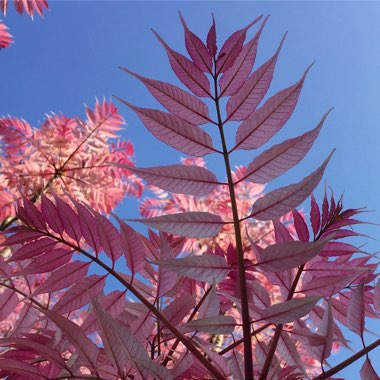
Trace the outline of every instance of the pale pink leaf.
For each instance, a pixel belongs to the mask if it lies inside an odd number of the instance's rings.
[[[283,174],[296,165],[302,160],[309,151],[318,135],[328,114],[326,113],[316,128],[301,135],[278,144],[265,151],[258,156],[249,164],[245,175],[240,181],[243,179],[249,180],[255,183],[264,184],[274,179]]]
[[[16,292],[7,288],[4,288],[0,294],[0,321],[1,321],[5,320],[8,316],[16,310],[16,308],[20,301]]]
[[[364,287],[364,281],[363,279],[353,292],[352,296],[349,302],[347,316],[347,325],[351,330],[357,334],[362,337],[364,332],[365,326],[365,310]]]
[[[275,304],[269,307],[263,311],[261,315],[261,319],[274,323],[278,323],[282,324],[292,322],[308,314],[317,302],[319,301],[320,297],[316,296],[306,296],[308,297],[297,298],[281,303]]]
[[[260,198],[254,203],[251,216],[259,220],[264,220],[277,219],[298,206],[307,198],[319,183],[323,175],[325,169],[333,153],[332,152],[323,163],[321,166],[308,176],[298,183],[290,185],[271,191]]]
[[[4,24],[0,22],[0,50],[4,48],[5,48],[9,47],[12,42],[12,37],[10,33],[8,31],[8,27]],[[5,14],[4,10],[3,13]]]
[[[157,279],[156,296],[158,298],[166,295],[169,291],[173,289],[173,285],[175,284],[177,279],[177,275],[171,271],[162,266],[159,266],[158,271]],[[170,259],[174,258],[173,251],[169,243],[167,234],[160,232],[159,234],[160,240],[159,245],[160,243],[160,260]]]
[[[76,261],[63,266],[50,274],[50,277],[34,291],[33,295],[45,293],[50,293],[54,291],[60,290],[69,286],[76,282],[85,276],[89,268],[90,263],[86,262]]]
[[[227,112],[227,120],[234,121],[239,121],[247,119],[256,109],[256,108],[264,97],[268,90],[273,78],[273,73],[277,60],[279,54],[286,35],[285,34],[274,56],[267,61],[262,65],[248,78],[240,89],[228,100],[226,108]]]
[[[292,213],[294,225],[297,235],[300,240],[304,242],[308,242],[310,237],[308,228],[303,216],[295,209],[291,211],[293,212]],[[325,247],[322,249],[325,249],[326,245]]]
[[[362,367],[360,371],[360,375],[362,380],[379,380],[379,376],[377,374],[370,361],[368,357],[367,357],[364,362]]]
[[[114,164],[116,165],[124,167],[131,171],[136,173],[140,177],[147,181],[149,184],[170,192],[198,196],[203,196],[208,194],[216,188],[220,183],[212,172],[204,168],[196,166],[177,165],[159,166],[148,168],[138,168],[121,164]]]
[[[328,302],[325,308],[324,314],[319,326],[318,327],[317,333],[325,338],[325,342],[323,346],[319,346],[318,348],[315,348],[312,350],[318,354],[318,360],[322,362],[330,356],[333,344],[334,332],[334,320],[332,312],[331,304],[332,303]]]
[[[104,287],[106,277],[98,275],[93,275],[83,278],[77,282],[69,289],[63,295],[54,306],[52,310],[61,314],[69,313],[69,312],[77,310],[90,302],[91,298],[94,298],[100,295]]]
[[[288,366],[294,365],[298,367],[296,368],[305,374],[305,370],[304,365],[298,352],[296,346],[293,341],[290,337],[288,333],[283,331],[280,336],[278,343],[278,354],[280,358],[286,362]]]
[[[141,271],[146,263],[147,250],[146,246],[138,233],[137,233],[128,225],[115,215],[113,215],[118,222],[120,226],[120,233],[121,243],[123,251],[127,264],[133,275]]]
[[[315,242],[305,242],[299,241],[279,243],[271,245],[265,248],[261,256],[261,260],[257,264],[260,269],[269,272],[278,272],[297,267],[309,261],[321,252],[326,243],[328,242],[329,238],[320,239]]]
[[[233,350],[230,357],[228,359],[228,363],[227,361],[232,376],[234,380],[244,380],[244,361],[242,355],[237,351]]]
[[[125,68],[121,68],[125,71],[139,79],[147,88],[156,99],[171,113],[183,119],[189,123],[196,126],[207,123],[210,121],[209,113],[207,105],[194,95],[190,94],[178,87],[168,83],[143,77]]]
[[[259,30],[255,35],[242,49],[231,67],[224,73],[220,79],[219,83],[220,89],[220,96],[230,96],[236,93],[241,87],[244,84],[250,73],[254,64],[256,56],[258,43],[260,36],[268,17],[266,17]]]
[[[199,331],[214,334],[230,334],[234,331],[236,324],[235,318],[228,316],[218,315],[220,316],[216,316],[193,320],[185,324],[180,326],[178,329],[183,332]]]
[[[263,106],[255,112],[238,127],[236,138],[236,144],[232,150],[241,149],[255,149],[260,147],[278,132],[285,124],[293,113],[296,105],[307,73],[310,68],[310,66],[297,83],[281,91],[269,98]]]
[[[164,40],[153,30],[153,32],[166,50],[171,66],[174,72],[183,84],[196,95],[202,97],[210,97],[210,85],[209,81],[204,73],[191,61],[189,59],[170,48]]]
[[[320,346],[325,344],[326,339],[323,337],[311,331],[307,328],[297,328],[289,331],[290,334],[296,339],[302,343],[313,347],[316,346]]]
[[[208,254],[206,254],[199,256],[189,256],[184,258],[174,259],[168,259],[158,262],[158,265],[162,266],[181,275],[195,279],[199,281],[203,281],[211,283],[215,282],[217,283],[222,281],[226,277],[230,270],[224,258]]]
[[[184,352],[182,352],[176,361],[175,364],[171,370],[172,375],[175,379],[181,375],[194,364],[194,359],[192,355],[187,351]]]
[[[6,358],[0,358],[0,369],[5,370],[12,374],[16,374],[16,378],[27,379],[34,380],[32,379],[41,380],[42,376],[41,372],[34,366],[23,361],[19,360],[12,359]]]
[[[242,49],[244,41],[246,37],[246,33],[248,29],[262,18],[262,14],[244,28],[237,31],[232,34],[226,41],[223,45],[218,55],[216,63],[216,69],[217,73],[222,73],[229,69],[233,64],[240,53]]]
[[[189,313],[195,306],[196,300],[194,295],[185,295],[174,299],[163,311],[162,309],[162,315],[164,315],[166,319],[170,321],[174,326],[177,326]]]
[[[146,312],[137,318],[134,318],[131,322],[129,327],[131,331],[134,335],[136,339],[143,343],[150,337],[155,326],[155,322],[152,316],[150,311]]]
[[[204,238],[214,236],[216,235],[224,224],[220,216],[205,212],[186,212],[182,213],[163,215],[161,216],[143,219],[128,219],[130,220],[144,224],[151,228],[155,228],[161,231],[181,236],[197,238]]]
[[[121,99],[119,100],[135,111],[138,115],[147,129],[158,139],[170,146],[184,153],[195,156],[204,156],[204,155],[216,152],[216,150],[213,146],[211,138],[209,134],[200,128],[189,123],[178,117],[161,111],[137,107],[132,105]]]
[[[294,239],[291,235],[287,227],[282,223],[278,220],[276,219],[272,221],[275,235],[275,242],[277,243],[281,243],[292,242],[295,240]]]
[[[47,316],[50,320],[54,322],[64,335],[70,342],[75,348],[80,358],[90,365],[91,368],[96,369],[96,363],[99,351],[98,347],[88,338],[82,328],[70,320],[52,311],[45,309],[40,309],[41,312]]]
[[[214,316],[216,316],[220,314],[220,304],[218,296],[216,292],[216,287],[217,286],[213,285],[209,293],[202,304],[199,309],[198,318],[204,318]]]
[[[184,28],[185,34],[185,42],[186,48],[192,60],[197,66],[201,71],[211,73],[212,67],[212,58],[209,51],[200,38],[190,31],[181,13],[179,13],[182,24]]]
[[[374,294],[374,307],[377,313],[380,314],[380,280],[378,280],[375,287]]]

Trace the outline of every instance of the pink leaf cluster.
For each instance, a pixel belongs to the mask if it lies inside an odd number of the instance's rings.
[[[10,33],[8,31],[8,27],[7,29],[6,25],[0,22],[0,49],[1,49],[9,47],[12,41],[12,37]]]

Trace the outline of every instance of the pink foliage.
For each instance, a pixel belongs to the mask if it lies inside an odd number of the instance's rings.
[[[0,49],[8,47],[12,41],[12,37],[8,31],[8,28],[4,24],[0,22]]]
[[[25,12],[31,17],[33,18],[34,14],[38,13],[42,18],[44,10],[48,9],[48,4],[46,0],[13,0],[16,11],[21,15]],[[0,9],[5,15],[7,11],[9,4],[9,0],[0,0]]]

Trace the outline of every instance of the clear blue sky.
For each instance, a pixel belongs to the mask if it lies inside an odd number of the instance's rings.
[[[379,170],[380,114],[380,3],[373,2],[171,2],[49,1],[50,9],[43,21],[38,17],[33,21],[26,17],[19,17],[12,8],[5,20],[15,38],[14,46],[0,52],[0,114],[9,114],[24,118],[34,125],[38,125],[47,111],[62,112],[70,116],[83,116],[83,104],[93,105],[95,97],[117,95],[141,106],[156,107],[156,102],[139,82],[116,68],[125,66],[143,75],[179,84],[169,66],[166,55],[149,28],[155,28],[174,49],[184,52],[183,34],[178,15],[178,9],[183,13],[191,29],[202,36],[207,33],[213,12],[217,21],[218,40],[223,41],[230,33],[244,26],[260,14],[272,15],[263,33],[258,52],[257,64],[262,63],[272,55],[283,33],[288,30],[286,42],[281,53],[270,94],[295,82],[310,63],[317,60],[306,81],[297,109],[287,126],[273,142],[297,135],[315,126],[324,112],[334,106],[319,139],[305,160],[296,168],[274,182],[269,188],[280,186],[297,181],[316,168],[333,148],[337,149],[325,175],[325,182],[333,188],[336,194],[345,193],[345,206],[350,207],[368,206],[374,212],[365,216],[368,221],[380,223],[380,174]],[[181,154],[155,140],[143,127],[134,113],[122,106],[121,111],[129,125],[124,135],[135,144],[137,164],[141,166],[177,163]],[[127,200],[119,211],[122,216],[137,216],[137,202]],[[236,154],[234,163],[247,164],[251,158],[249,153]],[[377,239],[380,235],[378,228],[369,226],[361,230]],[[223,178],[223,172],[217,165],[217,161],[211,157],[208,165]],[[369,242],[367,248],[372,251],[379,251],[379,241]],[[353,380],[352,371],[347,371],[344,376]],[[317,195],[323,191],[320,185]]]

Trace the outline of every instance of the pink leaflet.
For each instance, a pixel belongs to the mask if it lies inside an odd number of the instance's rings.
[[[313,347],[316,346],[320,346],[324,344],[325,342],[325,338],[311,331],[307,328],[297,328],[289,331],[290,334],[296,339],[302,343]]]
[[[23,275],[38,274],[49,272],[61,267],[69,262],[71,258],[73,251],[69,251],[66,249],[61,248],[57,248],[50,251],[46,253],[35,258],[33,260],[22,272]]]
[[[367,357],[364,362],[362,367],[360,371],[360,375],[362,380],[377,380],[380,378],[379,377],[373,367],[368,357]]]
[[[140,80],[157,100],[171,113],[183,119],[189,123],[198,126],[202,124],[208,123],[210,119],[207,105],[200,100],[199,98],[185,91],[178,87],[168,83],[143,77],[123,67],[122,69]]]
[[[347,318],[347,325],[352,331],[356,333],[362,338],[364,332],[365,326],[365,311],[364,288],[364,281],[363,279],[353,292],[353,293],[348,305]]]
[[[246,33],[251,26],[252,26],[262,18],[262,14],[244,28],[237,31],[232,34],[226,41],[223,45],[218,55],[216,62],[216,70],[218,74],[223,73],[231,67],[235,61],[242,49],[244,41],[246,37]]]
[[[0,358],[0,369],[2,369],[22,376],[21,379],[28,379],[32,380],[34,379],[39,380],[42,378],[41,373],[36,367],[23,361],[16,360],[12,359],[5,358]]]
[[[157,139],[178,150],[187,154],[199,157],[215,152],[210,135],[200,128],[190,124],[183,120],[173,115],[157,110],[142,108],[134,106],[123,100],[119,99],[121,101],[137,113],[145,126]]]
[[[185,295],[174,299],[165,309],[161,312],[164,317],[170,321],[172,325],[176,326],[188,315],[191,310],[195,307],[196,301],[195,295]]]
[[[143,343],[150,337],[155,326],[155,322],[153,319],[150,311],[147,312],[136,319],[136,318],[131,322],[130,327],[131,332],[133,333],[136,339]]]
[[[276,272],[297,267],[309,261],[317,255],[323,248],[329,239],[320,239],[315,242],[303,242],[299,241],[280,243],[268,246],[263,252],[260,260],[257,264],[261,270],[269,272]]]
[[[82,360],[89,364],[90,368],[96,369],[97,365],[96,364],[99,351],[98,347],[88,338],[82,328],[75,323],[53,311],[45,309],[41,309],[40,311],[47,316],[49,320],[53,321],[62,332],[64,335],[76,349],[76,352]]]
[[[79,244],[80,239],[82,235],[79,225],[79,219],[77,213],[65,202],[57,196],[55,196],[56,203],[58,214],[66,233]]]
[[[293,341],[287,332],[283,331],[278,342],[278,353],[280,358],[286,362],[289,367],[295,365],[299,371],[305,373],[305,369],[303,363],[297,350],[297,348]]]
[[[173,289],[174,284],[175,284],[177,279],[177,275],[171,271],[162,266],[158,267],[156,294],[157,298],[167,295],[168,292]],[[163,260],[173,259],[173,250],[169,244],[167,234],[160,232],[159,237],[160,235],[160,261]]]
[[[136,173],[140,177],[147,181],[151,185],[158,187],[166,191],[183,194],[198,196],[203,196],[208,194],[216,188],[220,183],[212,172],[204,168],[196,166],[177,165],[159,166],[148,168],[140,168],[132,167],[120,164],[119,166],[127,167],[131,171]]]
[[[309,235],[309,231],[306,223],[302,215],[295,209],[293,211],[292,209],[293,220],[297,235],[300,241],[307,242],[308,242],[310,237]],[[324,250],[326,246],[322,249]]]
[[[218,49],[217,50],[216,33],[216,29],[214,16],[212,13],[212,17],[213,21],[207,36],[207,47],[210,54],[213,58],[215,57]]]
[[[293,242],[294,240],[289,231],[284,225],[276,219],[272,221],[274,229],[276,243],[280,243]]]
[[[220,96],[230,96],[236,93],[242,86],[244,84],[250,73],[254,64],[256,56],[258,43],[261,33],[269,16],[267,16],[262,24],[260,28],[253,38],[243,47],[232,66],[223,74],[219,81],[220,91]]]
[[[374,307],[377,313],[380,314],[380,280],[378,280],[375,287],[374,294]]]
[[[319,183],[323,175],[325,169],[334,151],[333,151],[327,158],[320,167],[308,176],[298,183],[286,186],[272,191],[257,200],[253,205],[251,217],[254,217],[259,220],[267,220],[279,218],[298,206],[307,198]]]
[[[220,304],[218,296],[216,292],[216,287],[217,286],[213,285],[211,290],[200,307],[199,309],[198,318],[204,318],[209,317],[216,316],[220,315]]]
[[[274,179],[283,174],[296,165],[304,158],[311,148],[320,131],[320,130],[329,112],[324,115],[324,116],[316,128],[307,132],[302,135],[285,141],[270,148],[259,155],[248,165],[246,175],[243,179],[249,180],[255,183],[264,184]]]
[[[41,199],[41,209],[44,216],[49,226],[52,230],[60,235],[62,235],[64,230],[64,227],[58,213],[56,205],[49,199],[46,195],[42,194]]]
[[[37,209],[35,205],[25,197],[23,197],[23,208],[25,213],[24,215],[28,217],[27,224],[28,224],[34,227],[39,230],[45,230],[46,232],[46,228],[47,222],[42,212]]]
[[[246,120],[252,114],[267,92],[271,83],[273,77],[273,73],[277,59],[286,35],[285,35],[281,41],[280,45],[273,57],[271,58],[261,66],[249,77],[238,91],[234,94],[231,97],[228,101],[226,106],[227,116],[226,121],[239,121]]]
[[[34,308],[33,308],[31,303],[27,303],[25,302],[23,307],[19,313],[18,318],[14,326],[13,331],[11,335],[12,337],[16,337],[24,334],[24,330],[28,331],[29,327],[34,324],[37,319],[39,315],[38,311]]]
[[[236,135],[236,144],[232,150],[241,149],[249,150],[259,148],[277,133],[285,124],[292,114],[295,108],[306,76],[311,67],[310,65],[299,81],[293,85],[281,91],[269,98],[263,106],[255,112],[239,126]]]
[[[232,378],[235,380],[244,380],[244,363],[242,355],[237,351],[233,350],[230,357],[228,359],[227,363],[229,368],[231,372]]]
[[[321,256],[328,257],[333,256],[337,256],[352,255],[353,253],[360,252],[360,249],[357,248],[352,245],[347,243],[337,242],[333,241],[335,242],[330,242],[326,245],[321,253]]]
[[[71,288],[67,290],[54,306],[52,310],[61,314],[69,313],[69,312],[77,310],[82,307],[89,303],[91,298],[93,299],[101,294],[103,290],[105,283],[106,276],[94,275],[90,275],[92,276],[85,277],[73,284]]]
[[[50,293],[65,288],[74,284],[79,280],[85,276],[89,268],[90,263],[83,262],[79,261],[75,261],[63,266],[51,273],[50,277],[33,292],[33,296],[34,295],[45,293]]]
[[[185,42],[186,48],[192,60],[201,71],[206,72],[212,73],[212,58],[207,48],[198,36],[191,32],[187,26],[185,21],[181,13],[179,12],[180,17],[185,33]]]
[[[316,296],[307,296],[302,298],[297,298],[277,304],[271,306],[264,310],[261,315],[261,319],[269,322],[282,324],[292,322],[308,314],[317,302],[319,301],[320,297]]]
[[[2,321],[6,319],[11,313],[15,311],[16,307],[19,303],[20,302],[17,293],[10,289],[1,287],[4,288],[0,294],[0,321]]]
[[[98,213],[94,212],[96,217],[98,234],[100,241],[102,247],[107,256],[111,259],[113,264],[121,257],[123,253],[120,236],[117,229],[115,227],[106,217]]]
[[[187,332],[198,331],[205,332],[213,334],[230,334],[234,331],[236,324],[235,318],[228,316],[218,315],[220,316],[216,316],[193,320],[183,325],[178,328],[183,333]]]
[[[212,283],[215,281],[217,283],[222,281],[226,277],[230,270],[224,258],[217,256],[206,254],[199,256],[190,256],[178,259],[168,259],[158,262],[157,264],[182,275],[188,277],[201,281]]]
[[[37,231],[28,231],[30,230],[25,231],[21,230],[20,232],[16,232],[16,233],[8,237],[5,241],[0,244],[0,246],[7,247],[18,244],[26,243],[30,241],[34,241],[43,236],[45,235],[41,232]]]
[[[204,73],[194,63],[184,56],[175,51],[171,49],[161,37],[153,30],[152,30],[155,35],[166,50],[171,66],[180,81],[190,90],[196,95],[202,97],[210,97],[210,85],[209,81]]]
[[[35,240],[24,245],[19,249],[13,253],[9,261],[16,261],[23,260],[39,256],[46,252],[47,252],[54,248],[57,243],[57,241],[50,238],[40,238],[42,239]]]
[[[328,302],[324,311],[324,314],[322,319],[317,330],[317,334],[325,338],[325,342],[322,346],[314,347],[313,350],[317,356],[317,359],[322,362],[328,358],[331,353],[334,335],[334,321],[330,302]]]
[[[140,236],[128,225],[115,215],[113,215],[118,222],[120,226],[120,235],[121,243],[123,251],[127,264],[133,275],[141,271],[146,263],[147,249]]]
[[[313,232],[315,237],[319,231],[321,224],[321,219],[319,207],[315,199],[313,194],[311,194],[311,200],[310,217],[310,221],[312,226]]]
[[[12,42],[12,37],[10,33],[8,31],[8,27],[4,24],[0,22],[0,49],[6,48],[9,47]]]
[[[161,231],[176,235],[197,238],[204,238],[214,236],[216,235],[225,223],[219,215],[215,215],[207,212],[185,212],[183,213],[171,214],[155,217],[143,219],[128,219],[128,220],[144,224],[151,228],[155,228]]]

